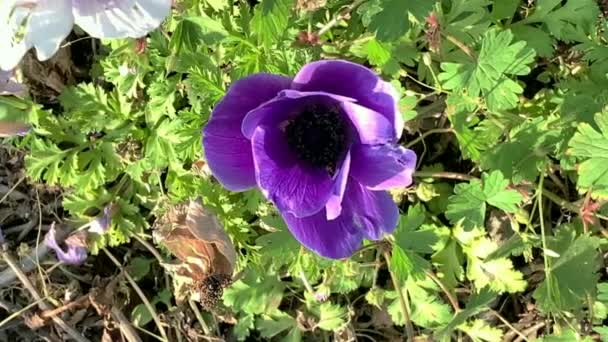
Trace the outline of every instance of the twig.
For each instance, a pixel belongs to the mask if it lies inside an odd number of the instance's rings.
[[[409,313],[409,300],[406,293],[404,294],[400,285],[398,279],[392,269],[390,263],[390,256],[386,250],[383,255],[387,264],[388,268],[395,290],[398,294],[399,300],[404,317],[406,330],[407,342],[413,341],[415,333]]]
[[[41,310],[53,310],[54,308],[43,299],[34,287],[33,285],[27,277],[19,267],[16,262],[3,246],[2,256],[5,261],[19,279],[25,288],[36,301],[40,301],[38,305]],[[91,342],[83,336],[77,331],[67,324],[64,320],[57,316],[52,316],[51,319],[69,335],[75,340],[79,342]]]
[[[527,342],[529,341],[527,337],[521,332],[508,322],[505,318],[500,315],[497,311],[490,309],[490,312],[504,324],[515,334],[516,334],[522,339]]]
[[[544,327],[547,324],[544,322],[540,322],[522,332],[525,336],[529,336],[533,333]],[[519,337],[513,342],[519,342],[524,340],[520,337]]]
[[[448,34],[441,34],[449,41],[455,45],[460,49],[468,56],[473,59],[476,59],[475,53],[468,47],[462,42],[453,36]]]
[[[120,270],[124,275],[130,284],[134,289],[150,313],[161,335],[165,341],[169,341],[168,337],[156,312],[154,308],[145,295],[141,289],[135,281],[123,267],[121,263],[116,259],[110,251],[105,248],[102,248],[103,251]]]
[[[84,301],[85,302],[89,300],[89,296],[87,295],[83,295],[83,296],[62,306],[57,308],[53,308],[52,310],[47,310],[43,311],[40,315],[41,318],[46,319],[51,318],[60,314],[65,311],[69,310],[74,307],[77,306],[82,305]]]
[[[422,171],[418,171],[414,173],[414,177],[423,178],[441,178],[461,180],[466,181],[470,181],[478,178],[465,174],[458,173],[452,172],[438,172]]]
[[[131,324],[126,318],[122,312],[116,307],[112,307],[111,312],[112,318],[119,323],[119,326],[121,331],[129,342],[143,342],[139,336],[136,331]]]
[[[453,132],[453,128],[437,128],[435,129],[431,129],[427,131],[415,139],[408,143],[405,147],[408,148],[416,144],[428,136],[432,134],[439,133],[449,133]]]
[[[424,273],[426,273],[428,277],[432,279],[440,288],[446,296],[447,297],[455,312],[456,313],[460,312],[460,308],[457,300],[453,295],[445,286],[441,281],[432,271],[428,270]]]
[[[338,24],[342,20],[348,17],[353,10],[367,0],[357,0],[342,10],[332,19],[319,30],[317,34],[320,36],[322,35]]]
[[[209,335],[211,334],[210,330],[203,317],[197,305],[193,300],[189,300],[189,304],[195,315],[205,335]]]
[[[45,298],[41,298],[40,300],[34,301],[25,307],[18,310],[16,310],[10,315],[6,318],[0,322],[0,328],[5,326],[6,324],[14,319],[19,316],[20,316],[27,311],[33,307],[39,305],[41,301],[46,300],[46,296]]]
[[[14,193],[17,198],[15,199],[25,199],[28,197],[27,196],[15,190],[23,181],[26,177],[21,177],[9,190],[8,188],[4,189],[6,187],[2,185],[0,185],[0,192],[6,192],[2,198],[0,200],[0,204],[4,202],[10,195]]]
[[[40,245],[25,258],[20,262],[19,267],[23,272],[31,272],[37,266],[36,260],[37,260],[45,256],[50,250],[44,245]],[[13,269],[11,268],[7,268],[0,273],[0,289],[10,285],[17,277]]]

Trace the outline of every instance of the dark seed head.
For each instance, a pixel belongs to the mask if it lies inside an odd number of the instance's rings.
[[[325,168],[328,172],[333,173],[335,172],[338,162],[345,152],[347,143],[347,131],[346,126],[337,109],[318,106],[308,108],[298,116],[289,122],[285,130],[286,137],[289,145],[299,159],[315,167]]]
[[[222,297],[224,288],[228,286],[232,281],[232,277],[228,275],[224,274],[212,274],[200,281],[200,286],[199,288],[200,292],[201,304],[206,310],[210,310],[214,309],[218,302]]]

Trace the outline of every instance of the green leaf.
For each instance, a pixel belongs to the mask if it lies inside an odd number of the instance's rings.
[[[234,333],[238,340],[241,341],[245,340],[250,334],[250,330],[255,328],[255,318],[253,314],[248,314],[243,316],[238,317],[236,325],[234,327]]]
[[[306,302],[308,309],[318,320],[315,326],[323,330],[332,331],[339,329],[345,324],[348,314],[347,308],[330,302],[326,302],[319,304],[317,300],[313,298],[310,294],[306,293]]]
[[[370,18],[367,26],[371,32],[375,32],[378,39],[382,41],[392,41],[396,40],[402,36],[409,30],[410,26],[409,14],[413,15],[419,22],[423,22],[424,19],[433,8],[435,1],[431,0],[427,1],[413,1],[391,0],[377,0],[369,2],[371,3],[361,9],[360,13]],[[366,13],[364,12],[372,12],[373,14]]]
[[[563,5],[561,0],[539,0],[535,5],[533,13],[529,16],[516,24],[522,24],[543,23],[552,35],[559,40],[571,41],[573,40],[584,41],[587,34],[592,32],[599,10],[596,2],[592,0],[569,0]]]
[[[458,329],[466,333],[470,337],[473,342],[498,342],[502,341],[503,334],[501,329],[491,326],[485,321],[480,319],[476,319],[459,326]]]
[[[455,240],[450,240],[442,250],[433,255],[432,259],[434,263],[438,264],[439,271],[437,275],[440,277],[445,286],[449,289],[454,289],[458,283],[458,282],[462,280],[464,275],[464,270],[462,265],[464,261],[461,249]]]
[[[149,258],[135,257],[130,262],[126,269],[130,276],[137,281],[144,277],[148,274],[150,270],[150,266],[154,260]]]
[[[443,71],[438,77],[443,82],[442,86],[447,89],[465,91],[471,96],[485,96],[486,104],[490,111],[499,111],[515,107],[518,101],[518,95],[523,92],[523,88],[508,76],[527,75],[530,71],[528,65],[534,61],[535,54],[533,50],[526,46],[525,42],[513,42],[514,38],[513,34],[509,31],[490,30],[484,35],[478,56],[473,60],[462,63],[445,62],[440,65]]]
[[[600,239],[587,235],[576,236],[575,228],[568,226],[562,226],[557,229],[557,236],[548,239],[547,248],[557,253],[560,257],[554,258],[548,256],[550,269],[546,271],[547,276],[535,291],[533,295],[540,309],[544,312],[553,313],[579,310],[585,306],[589,295],[594,296],[599,275],[597,273],[600,266],[600,256],[597,250],[600,244]]]
[[[519,183],[525,180],[533,183],[539,175],[541,171],[545,170],[549,162],[548,155],[554,151],[561,137],[559,127],[556,127],[559,122],[555,120],[547,120],[544,118],[538,118],[526,122],[512,130],[509,134],[507,141],[498,144],[484,153],[481,159],[481,164],[482,168],[490,170],[500,170],[506,178],[511,179],[515,183]]]
[[[478,292],[471,295],[465,308],[456,314],[448,324],[442,329],[436,332],[437,336],[442,340],[449,337],[456,328],[462,324],[469,318],[485,310],[489,309],[488,304],[494,300],[497,294],[491,291],[487,288],[483,288]]]
[[[440,327],[446,325],[451,319],[453,314],[450,306],[441,300],[438,294],[439,290],[433,282],[433,289],[426,288],[412,279],[407,280],[406,288],[411,299],[411,318],[414,323],[419,326],[431,329]]]
[[[587,192],[591,189],[595,196],[604,198],[608,197],[608,112],[595,114],[595,122],[599,128],[599,132],[590,125],[586,123],[582,123],[578,126],[578,130],[569,143],[570,150],[570,154],[575,157],[581,162],[578,167],[577,171],[578,175],[577,187],[581,193]]]
[[[143,304],[137,304],[139,305],[135,306],[131,314],[131,322],[137,326],[141,327],[144,326],[151,321],[152,321],[152,315],[145,305]]]
[[[538,340],[540,342],[592,342],[595,340],[587,336],[581,336],[576,330],[568,329],[557,333],[545,336]]]
[[[240,311],[250,314],[261,314],[273,312],[278,306],[283,296],[284,284],[278,281],[277,276],[269,275],[259,278],[256,277],[253,272],[249,272],[245,278],[237,281],[224,291],[223,298],[225,305],[234,309]]]
[[[263,0],[262,3],[256,6],[251,23],[253,32],[257,35],[259,43],[267,47],[269,47],[278,42],[284,36],[289,24],[290,13],[294,2],[293,0]]]
[[[500,171],[494,171],[489,174],[484,174],[481,180],[472,180],[469,184],[461,183],[454,188],[455,195],[451,196],[447,211],[446,216],[451,222],[455,224],[461,221],[465,229],[471,229],[475,227],[483,227],[485,219],[486,203],[508,212],[515,212],[519,203],[524,198],[516,191],[507,189],[509,183],[504,177]]]
[[[285,313],[281,312],[276,313],[268,316],[264,315],[256,320],[255,326],[260,332],[262,337],[267,338],[272,338],[288,329],[297,329],[297,323],[294,318]]]
[[[219,43],[229,35],[222,23],[203,14],[199,16],[190,16],[182,18],[177,25],[172,35],[169,47],[174,51],[179,51],[183,48],[189,51],[196,52],[201,43],[208,45],[213,45]]]

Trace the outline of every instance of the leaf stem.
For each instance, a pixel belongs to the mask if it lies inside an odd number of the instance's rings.
[[[367,0],[356,0],[338,13],[337,15],[321,28],[318,32],[318,36],[321,36],[335,26],[342,20],[348,17],[351,12],[364,2]]]
[[[546,233],[544,221],[543,204],[543,194],[544,190],[543,187],[544,177],[542,174],[538,186],[537,192],[539,196],[537,196],[539,214],[541,233],[541,239],[543,251],[543,257],[545,273],[545,277],[547,282],[547,289],[549,296],[547,297],[552,298],[551,293],[552,288],[551,283],[550,277],[551,271],[548,260],[546,255],[547,247],[546,237]]]
[[[390,263],[390,256],[387,250],[383,254],[383,255],[387,264],[388,268],[394,288],[398,295],[401,308],[404,316],[406,332],[407,340],[408,342],[413,340],[415,334],[408,308],[409,306],[409,298],[403,292],[398,279],[392,269]]]
[[[451,128],[434,128],[436,129],[431,129],[425,132],[415,139],[410,142],[404,147],[409,148],[416,144],[428,136],[432,134],[439,133],[450,133],[455,131]]]
[[[453,179],[465,181],[470,181],[478,178],[476,177],[466,174],[451,172],[446,172],[440,171],[442,172],[424,171],[418,171],[414,173],[414,177],[423,178],[440,178]]]

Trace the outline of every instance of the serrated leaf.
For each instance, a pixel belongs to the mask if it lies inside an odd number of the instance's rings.
[[[410,26],[409,14],[412,14],[417,20],[421,22],[433,8],[435,1],[413,1],[391,0],[375,0],[370,4],[362,8],[360,13],[363,12],[363,16],[369,18],[367,25],[370,31],[375,32],[378,39],[384,41],[392,41],[396,40],[402,36],[409,30]],[[373,14],[365,13],[367,11]]]
[[[544,312],[550,313],[579,310],[586,305],[587,296],[595,294],[597,281],[599,277],[597,273],[600,267],[598,249],[600,242],[598,238],[587,235],[576,236],[576,232],[571,226],[563,226],[558,228],[556,236],[548,239],[547,246],[561,255],[558,259],[549,258],[549,264],[550,270],[546,271],[547,277],[534,292],[534,296],[540,309]]]
[[[468,229],[484,226],[486,206],[486,202],[503,210],[509,212],[514,212],[517,208],[517,204],[522,201],[522,196],[517,191],[506,189],[509,183],[504,177],[500,171],[494,171],[489,174],[482,175],[483,184],[481,180],[472,180],[469,184],[461,183],[456,186],[454,190],[455,195],[450,197],[446,216],[451,222],[455,224],[463,220],[463,228]]]
[[[547,156],[555,150],[555,147],[561,138],[560,131],[556,124],[555,120],[550,121],[543,118],[537,118],[533,120],[528,121],[513,129],[510,133],[507,141],[498,144],[484,153],[481,159],[481,164],[482,168],[490,170],[500,170],[506,178],[512,179],[514,183],[519,183],[524,180],[533,182],[546,167],[549,162]]]
[[[470,296],[465,308],[456,314],[448,324],[443,329],[436,331],[436,334],[442,341],[447,339],[456,328],[465,322],[470,317],[488,309],[488,304],[496,298],[497,294],[491,291],[487,288],[479,289],[479,292],[474,293]]]
[[[278,312],[269,316],[264,315],[256,319],[256,327],[264,338],[271,338],[275,336],[288,329],[297,329],[297,324],[295,319],[287,314],[282,312]]]
[[[182,18],[178,23],[174,31],[169,44],[170,48],[176,52],[181,51],[181,49],[185,49],[189,51],[196,52],[201,42],[207,45],[213,45],[219,43],[229,35],[222,23],[203,14],[199,16],[190,16]]]
[[[279,41],[284,35],[289,24],[289,18],[291,9],[293,8],[294,0],[263,0],[261,4],[257,5],[255,9],[251,24],[253,32],[257,34],[259,43],[267,47],[269,47]]]
[[[601,197],[608,197],[608,113],[598,113],[595,117],[595,121],[601,131],[598,131],[590,125],[586,123],[581,123],[569,144],[571,155],[582,161],[577,170],[578,176],[577,186],[581,192],[586,192],[591,188],[594,195]]]
[[[247,315],[239,317],[233,331],[238,340],[241,341],[245,340],[250,334],[250,330],[255,328],[255,316],[252,314],[247,314]]]
[[[225,305],[234,309],[240,311],[250,314],[260,314],[273,312],[278,306],[283,296],[284,285],[273,275],[269,275],[259,278],[255,276],[253,272],[251,272],[243,279],[239,280],[234,283],[224,291],[223,298]]]
[[[502,341],[503,333],[500,329],[489,325],[488,323],[482,320],[477,319],[459,326],[458,329],[466,333],[470,337],[473,342],[498,342]]]
[[[515,42],[513,34],[509,31],[490,30],[484,35],[479,53],[475,60],[464,63],[455,63],[447,62],[440,64],[443,71],[439,76],[439,80],[444,81],[443,88],[467,92],[471,96],[485,96],[487,106],[490,111],[497,111],[514,108],[518,101],[518,95],[523,92],[523,88],[508,76],[514,76],[527,75],[530,71],[528,65],[534,61],[535,54],[533,50],[526,46],[526,43],[521,41]]]

